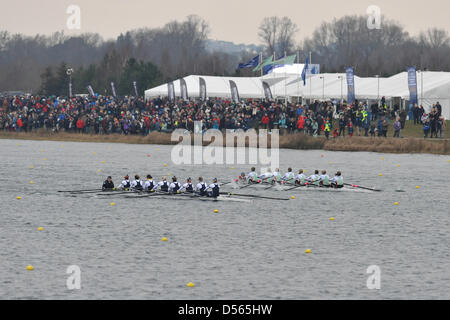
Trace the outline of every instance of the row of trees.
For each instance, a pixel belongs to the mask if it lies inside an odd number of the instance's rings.
[[[57,32],[50,36],[37,35],[32,37],[0,31],[0,91],[15,90],[50,92],[66,92],[68,78],[62,68],[69,66],[74,69],[74,92],[86,92],[85,87],[90,83],[100,94],[109,89],[111,80],[116,83],[118,92],[129,95],[132,81],[138,81],[140,89],[192,74],[215,75],[254,75],[250,70],[235,71],[237,64],[253,57],[255,52],[228,53],[207,51],[206,44],[210,30],[208,24],[199,16],[188,16],[183,22],[173,21],[160,28],[133,30],[121,35],[117,39],[105,41],[97,34],[86,34],[70,37],[61,32]],[[450,39],[446,30],[432,29],[423,32],[414,38],[399,24],[383,17],[380,30],[368,30],[366,16],[346,16],[339,19],[322,23],[310,37],[301,42],[295,41],[299,28],[296,23],[287,17],[269,17],[262,19],[257,35],[265,48],[265,56],[299,53],[302,61],[312,52],[313,63],[320,63],[322,72],[343,72],[346,66],[354,66],[359,77],[377,75],[388,76],[405,70],[407,66],[415,66],[420,69],[450,71]]]
[[[450,71],[450,39],[447,31],[433,28],[423,32],[417,37],[413,37],[398,23],[382,16],[381,29],[368,29],[366,16],[347,16],[328,22],[324,22],[313,32],[312,36],[297,44],[294,40],[298,29],[297,25],[287,17],[282,18],[272,17],[264,19],[260,25],[258,34],[261,42],[265,45],[267,56],[276,53],[278,57],[286,52],[293,55],[299,51],[303,60],[312,52],[313,62],[321,64],[321,72],[343,72],[347,66],[354,66],[359,76],[370,76],[379,75],[388,76],[406,70],[406,66],[414,66],[418,68],[439,71]]]

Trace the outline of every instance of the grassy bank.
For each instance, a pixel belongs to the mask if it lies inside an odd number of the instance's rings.
[[[370,138],[366,137],[340,138],[327,140],[323,137],[315,138],[301,134],[288,135],[280,136],[279,144],[280,148],[301,150],[319,150],[338,151],[361,152],[400,153],[420,153],[439,154],[446,155],[450,154],[450,140],[414,138],[411,137],[399,139],[389,138]],[[143,144],[174,145],[178,142],[171,142],[171,134],[154,132],[147,136],[128,136],[116,134],[108,135],[95,135],[68,133],[54,133],[43,131],[35,133],[20,133],[0,132],[0,139],[11,139],[55,141],[91,142],[114,143]]]

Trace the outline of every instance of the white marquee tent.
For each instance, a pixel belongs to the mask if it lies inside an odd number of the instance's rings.
[[[204,78],[208,97],[231,98],[230,79],[236,83],[241,98],[264,98],[263,82],[267,83],[270,87],[273,97],[277,99],[293,99],[297,98],[306,99],[334,99],[338,100],[347,98],[347,81],[345,73],[334,74],[328,73],[308,76],[305,87],[299,73],[302,68],[297,68],[292,72],[290,68],[285,72],[274,72],[261,77],[220,77],[192,75],[184,78],[187,85],[188,96],[192,98],[199,97],[200,93],[199,79]],[[406,71],[388,78],[363,78],[355,76],[355,95],[358,100],[376,100],[384,97],[389,101],[396,99],[397,103],[401,102],[403,108],[409,108],[409,102],[408,75]],[[419,104],[423,105],[426,111],[430,111],[430,106],[439,101],[443,108],[443,114],[446,119],[450,119],[450,72],[418,72],[417,76]],[[162,85],[145,91],[145,99],[168,95],[168,84]],[[180,80],[175,80],[174,84],[176,97],[180,97]]]

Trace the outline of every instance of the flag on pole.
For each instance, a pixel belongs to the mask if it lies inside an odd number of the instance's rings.
[[[292,55],[290,56],[286,56],[277,60],[271,62],[272,65],[290,65],[294,64],[296,57],[296,55]]]
[[[206,82],[205,82],[204,78],[200,77],[199,79],[200,97],[202,101],[205,101],[207,96]]]
[[[181,96],[184,101],[188,101],[189,100],[188,95],[187,85],[185,80],[183,79],[184,78],[180,79],[180,88]]]
[[[418,96],[417,83],[417,79],[416,68],[414,67],[410,67],[407,69],[408,75],[408,84],[410,95],[410,104],[414,105],[418,103]]]
[[[260,63],[260,55],[259,55],[255,57],[248,62],[246,63],[241,63],[238,65],[238,69],[251,68],[256,68]]]
[[[252,70],[255,72],[262,70],[265,66],[270,65],[273,60],[273,56],[272,56],[268,58],[262,62],[254,69]]]
[[[173,82],[169,82],[168,85],[168,95],[169,101],[173,102],[175,99],[175,93],[174,84]]]
[[[135,93],[135,95],[136,99],[139,95],[138,96],[137,86],[137,82],[135,81],[133,81],[133,85]]]
[[[309,66],[309,58],[307,58],[305,62],[305,64],[304,68],[302,72],[302,77],[304,84],[305,87],[306,85],[306,77]]]
[[[232,100],[236,103],[239,103],[239,94],[237,86],[235,82],[231,80],[229,80],[231,93]]]
[[[348,103],[352,103],[355,102],[355,92],[354,73],[354,68],[352,67],[348,67],[346,71],[346,75],[348,88]]]
[[[114,82],[111,82],[111,86],[112,92],[114,97],[117,98],[117,96],[115,88]]]
[[[87,88],[88,91],[91,96],[95,96],[94,90],[93,89],[91,85],[88,85]]]
[[[269,84],[267,82],[263,81],[263,85],[265,96],[266,99],[268,100],[272,100],[273,98]]]

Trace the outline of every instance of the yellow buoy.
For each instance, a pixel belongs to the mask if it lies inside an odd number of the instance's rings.
[[[35,270],[34,269],[34,267],[30,265],[29,264],[26,268],[26,270],[31,271]]]
[[[187,287],[190,287],[191,288],[195,287],[195,284],[191,282],[189,282],[188,284],[187,282]]]
[[[106,163],[104,162],[106,161],[101,161],[102,164]]]
[[[333,221],[335,221],[335,219],[336,218],[332,217],[328,220]]]
[[[400,163],[398,166],[397,164],[397,167],[401,167]]]
[[[111,206],[115,206],[117,204],[113,202],[110,203]]]
[[[18,195],[16,199],[18,199],[19,200],[23,198],[19,196]]]
[[[378,175],[381,177],[384,175],[381,173]]]
[[[233,170],[235,170],[235,167],[230,168]]]
[[[33,166],[28,167],[31,169],[32,169],[35,167]]]
[[[33,182],[32,180],[28,183],[33,184],[34,184],[34,180]]]
[[[165,163],[162,165],[165,167],[167,167],[167,164]]]
[[[168,173],[169,178],[171,175],[171,173]]]
[[[420,189],[420,186],[416,186],[416,189]]]
[[[48,158],[43,158],[44,161],[48,160],[46,159]]]
[[[215,208],[214,213],[219,213],[219,211],[220,210],[216,209]]]
[[[306,254],[310,254],[312,251],[309,249],[308,248],[305,252]]]
[[[44,148],[43,150],[42,148],[42,152],[45,152]]]
[[[169,240],[165,237],[163,237],[162,240],[163,242],[167,242]]]
[[[291,199],[294,200],[295,200],[295,196],[291,196]]]
[[[385,160],[384,156],[383,158],[382,156],[381,160]]]
[[[39,227],[38,230],[39,231],[43,231],[45,229],[43,227]]]
[[[399,204],[399,202],[395,202],[394,205],[398,206]]]
[[[102,170],[100,169],[98,169],[99,174]]]

